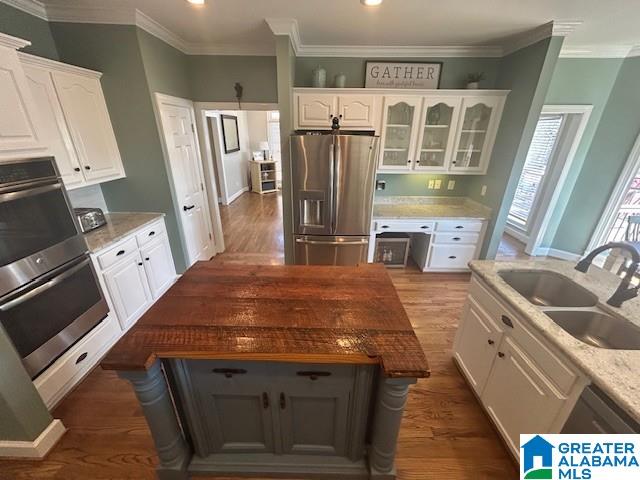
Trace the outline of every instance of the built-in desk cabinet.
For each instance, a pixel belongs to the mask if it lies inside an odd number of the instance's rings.
[[[394,90],[366,89],[321,89],[299,88],[294,90],[295,129],[329,129],[333,116],[339,116],[341,126],[346,130],[374,130],[381,138],[378,171],[386,173],[436,173],[459,174],[486,174],[508,90]]]
[[[42,124],[42,140],[48,148],[48,154],[54,156],[65,185],[69,189],[90,185],[124,177],[124,170],[100,82],[101,73],[52,61],[20,52],[19,57],[33,97],[39,118]]]

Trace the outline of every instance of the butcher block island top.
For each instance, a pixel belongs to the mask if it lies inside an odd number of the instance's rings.
[[[415,378],[428,377],[429,371],[425,356],[390,278],[382,264],[347,267],[280,265],[274,266],[221,265],[208,262],[199,262],[190,268],[112,349],[101,364],[104,369],[123,371],[143,371],[149,369],[157,359],[211,359],[268,360],[313,363],[380,364],[382,376],[394,378],[410,377]]]

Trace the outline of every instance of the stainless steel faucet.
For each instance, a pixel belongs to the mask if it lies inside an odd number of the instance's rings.
[[[611,242],[596,248],[585,257],[578,262],[575,269],[581,272],[586,273],[594,258],[604,251],[616,248],[626,250],[631,254],[632,262],[626,269],[626,273],[618,287],[611,297],[607,300],[607,304],[616,307],[620,307],[622,303],[633,298],[637,297],[640,285],[632,287],[631,282],[638,269],[640,262],[640,255],[634,246],[624,242]]]

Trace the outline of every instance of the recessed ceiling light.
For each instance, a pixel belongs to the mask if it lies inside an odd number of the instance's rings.
[[[205,1],[206,0],[186,0],[190,3],[196,5],[204,5]]]
[[[360,0],[361,3],[366,6],[377,6],[381,4],[383,0]]]

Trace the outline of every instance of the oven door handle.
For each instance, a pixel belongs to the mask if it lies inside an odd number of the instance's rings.
[[[62,184],[58,182],[58,183],[51,184],[39,187],[16,191],[0,194],[0,203],[11,201],[26,197],[32,196],[62,188]]]
[[[57,285],[90,263],[90,258],[83,259],[84,260],[46,282],[28,291],[24,294],[5,303],[0,306],[0,311],[6,312],[19,305],[25,302]]]

